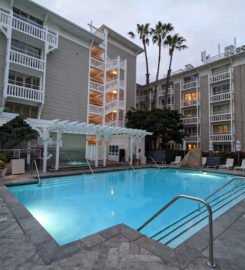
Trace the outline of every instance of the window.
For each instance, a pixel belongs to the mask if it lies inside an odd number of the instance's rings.
[[[198,99],[199,94],[195,92],[188,92],[190,93],[185,93],[184,96],[184,104],[187,105],[191,104],[195,104]]]
[[[13,39],[11,42],[11,49],[18,52],[23,53],[30,56],[35,57],[40,59],[41,57],[41,49],[31,46],[20,41],[16,40]]]
[[[13,9],[13,13],[14,17],[18,18],[27,22],[37,27],[42,28],[43,26],[43,21],[23,11],[14,7]]]
[[[212,87],[212,95],[216,95],[224,93],[230,92],[230,84],[228,83],[229,84],[225,84]]]
[[[196,108],[192,108],[194,109],[190,109],[186,110],[186,108],[183,113],[184,117],[186,118],[191,117],[189,118],[194,117],[198,116],[197,115],[197,111]]]
[[[213,128],[213,133],[216,134],[230,134],[230,125],[226,124],[222,125],[214,125]]]
[[[117,145],[109,145],[109,155],[115,155],[113,156],[118,155],[119,155],[119,146]]]
[[[214,147],[214,151],[227,152],[231,152],[231,145],[229,144],[222,144],[224,145],[220,144],[214,144],[213,147]]]
[[[229,104],[225,104],[217,105],[213,106],[213,114],[218,114],[229,113],[230,111],[230,104],[228,103]]]
[[[192,136],[190,135],[194,136],[197,135],[197,127],[195,126],[191,127],[185,127],[184,130],[185,134],[187,134],[187,136]]]
[[[198,75],[196,74],[194,75],[192,75],[184,78],[184,83],[187,83],[197,81],[198,77]]]
[[[30,88],[37,90],[40,90],[40,78],[36,77],[30,76],[23,74],[12,71],[11,70],[9,74],[9,78],[8,82],[11,84],[12,84],[25,87]]]

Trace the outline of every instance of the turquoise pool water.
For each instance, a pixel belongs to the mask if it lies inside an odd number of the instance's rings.
[[[144,169],[104,173],[100,173],[93,175],[81,175],[52,178],[42,181],[42,186],[38,188],[35,184],[8,187],[9,189],[61,246],[117,224],[123,223],[135,229],[136,229],[165,204],[175,196],[181,194],[185,194],[205,198],[232,177],[231,175],[208,173],[197,171],[174,169],[159,169],[150,168]],[[197,207],[197,203],[185,200],[180,200],[172,206],[143,231],[146,235],[151,235],[161,228],[176,220]],[[175,248],[184,238],[171,246]]]

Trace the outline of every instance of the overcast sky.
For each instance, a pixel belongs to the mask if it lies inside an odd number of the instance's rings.
[[[128,36],[127,32],[136,30],[136,24],[149,22],[153,27],[159,20],[163,22],[170,22],[175,26],[175,31],[179,33],[187,39],[188,49],[179,53],[176,53],[173,60],[173,71],[182,68],[189,63],[196,66],[201,64],[200,55],[201,51],[206,50],[208,54],[215,55],[218,53],[218,44],[221,44],[221,51],[226,46],[232,44],[236,36],[238,46],[245,44],[244,24],[245,0],[146,0],[78,0],[33,0],[86,29],[89,30],[87,23],[92,21],[94,26],[98,27],[103,24],[108,26],[127,38]],[[157,46],[149,46],[149,56],[151,80],[155,78],[157,59]],[[137,75],[137,82],[145,84],[145,68],[144,55],[138,56]],[[169,59],[166,50],[163,56],[160,77],[166,73],[167,64]],[[139,45],[142,45],[136,38],[135,42]]]

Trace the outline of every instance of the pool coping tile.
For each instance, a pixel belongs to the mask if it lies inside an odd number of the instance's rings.
[[[92,235],[86,237],[65,245],[60,246],[31,214],[13,195],[3,183],[0,183],[0,194],[14,217],[26,236],[30,239],[44,263],[49,264],[56,261],[73,255],[83,250],[90,250],[102,244],[108,240],[118,235],[125,237],[129,242],[133,243],[159,257],[164,261],[178,267],[185,268],[193,261],[199,257],[203,257],[202,253],[208,249],[208,226],[206,226],[190,237],[177,247],[173,249],[149,238],[136,230],[133,229],[124,224],[119,224],[111,227]],[[244,215],[245,204],[245,200],[241,200],[240,202],[228,210],[213,221],[214,231],[214,240],[228,229],[237,220]]]

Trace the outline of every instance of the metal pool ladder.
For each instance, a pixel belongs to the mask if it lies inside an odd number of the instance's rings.
[[[41,180],[38,169],[37,165],[36,160],[33,160],[33,164],[34,164],[37,176],[38,180],[38,187],[42,186],[41,185]]]
[[[93,170],[89,161],[88,160],[87,158],[86,161],[92,174],[94,174]]]
[[[208,202],[200,198],[187,195],[178,195],[171,200],[164,206],[158,211],[149,219],[142,225],[136,230],[140,231],[150,223],[164,211],[179,199],[182,199],[180,198],[196,201],[203,204],[207,209],[208,211],[209,231],[209,259],[207,263],[209,267],[215,268],[216,266],[215,262],[214,264],[213,249],[213,212],[211,207]]]
[[[159,170],[160,168],[160,167],[156,162],[152,156],[150,156],[150,157],[153,162],[157,167]]]

